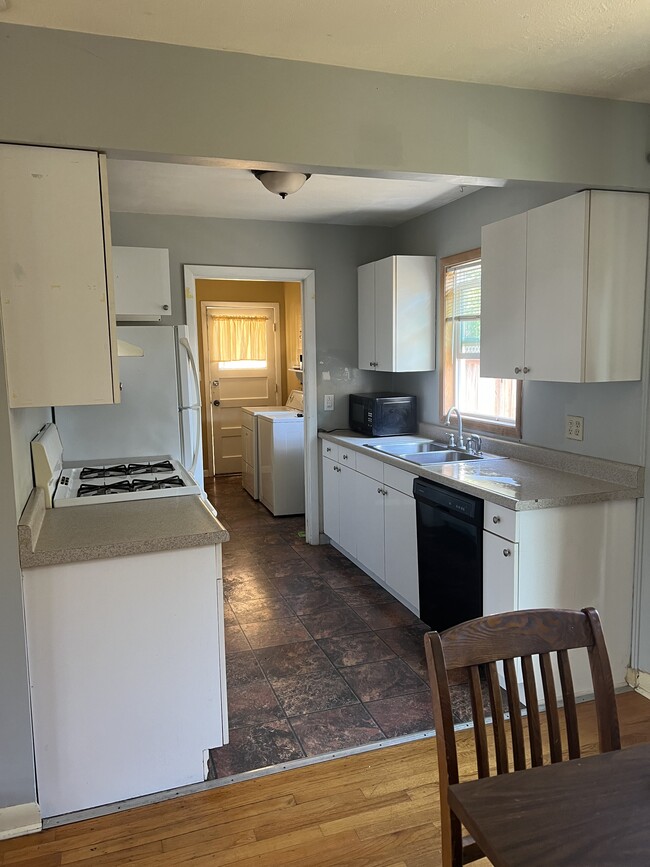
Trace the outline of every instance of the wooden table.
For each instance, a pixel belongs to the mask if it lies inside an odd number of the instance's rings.
[[[454,785],[449,788],[449,806],[477,842],[495,867],[565,867],[629,867],[650,865],[650,743],[622,750]]]

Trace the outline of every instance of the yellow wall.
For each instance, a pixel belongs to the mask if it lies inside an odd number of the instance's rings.
[[[277,374],[282,403],[286,403],[289,391],[300,386],[294,374],[289,374],[287,368],[297,362],[300,351],[298,347],[299,330],[301,326],[301,304],[300,283],[288,283],[280,282],[197,279],[196,287],[197,320],[203,329],[203,321],[201,307],[201,302],[228,302],[235,306],[240,302],[267,303],[277,303],[279,307],[279,319],[281,328],[280,353]],[[202,429],[204,444],[208,435],[207,416],[207,408],[203,399],[202,418]],[[203,383],[204,377],[203,339],[199,343],[199,360]],[[208,449],[204,448],[204,466],[207,470]]]

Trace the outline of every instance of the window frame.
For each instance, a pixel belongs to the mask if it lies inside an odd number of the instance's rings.
[[[449,387],[449,377],[446,373],[445,354],[445,275],[448,268],[470,262],[477,259],[481,259],[481,248],[479,247],[439,259],[439,267],[438,330],[438,338],[440,349],[439,384],[439,407],[440,423],[444,424],[448,407],[445,406],[445,394]],[[488,421],[482,418],[463,413],[463,427],[471,432],[521,439],[522,400],[523,396],[522,380],[518,380],[516,391],[516,416],[514,425],[509,425],[494,421]],[[452,387],[455,394],[455,383],[452,376]]]

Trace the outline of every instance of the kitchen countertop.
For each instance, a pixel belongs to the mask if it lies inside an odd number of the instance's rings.
[[[320,432],[320,438],[349,448],[411,473],[513,510],[522,511],[622,499],[635,499],[643,496],[643,472],[641,468],[612,462],[599,462],[610,466],[610,478],[606,480],[594,476],[506,457],[435,465],[418,465],[397,457],[376,451],[366,445],[370,438],[350,432],[330,433]],[[373,444],[421,441],[429,437],[405,436],[372,439]],[[556,453],[562,456],[563,467],[567,465],[572,468],[572,456],[565,453]],[[579,466],[582,456],[573,459],[573,466]],[[618,467],[621,481],[613,480]]]
[[[69,563],[218,544],[228,541],[229,533],[212,514],[199,496],[183,496],[152,498],[127,502],[45,509],[43,490],[34,488],[21,517],[18,527],[20,558],[22,568]]]

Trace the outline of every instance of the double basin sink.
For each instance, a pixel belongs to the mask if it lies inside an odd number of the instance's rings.
[[[478,454],[440,444],[431,441],[406,442],[374,445],[366,444],[368,448],[420,465],[435,464],[494,459],[501,457],[496,455],[482,453]]]

